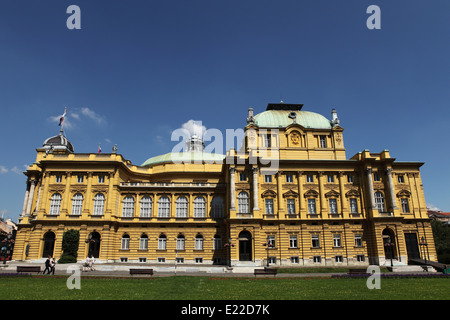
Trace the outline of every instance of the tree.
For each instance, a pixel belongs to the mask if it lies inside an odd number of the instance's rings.
[[[438,261],[442,263],[450,263],[450,228],[449,224],[436,220],[432,220],[431,223],[434,237],[435,245],[438,257]]]
[[[58,261],[58,263],[72,263],[77,262],[77,255],[79,244],[79,231],[77,230],[72,229],[65,231],[63,235],[62,246],[63,253],[61,257]]]

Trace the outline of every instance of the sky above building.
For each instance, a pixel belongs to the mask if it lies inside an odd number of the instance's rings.
[[[450,212],[448,122],[450,118],[450,25],[448,21],[450,2],[446,0],[421,1],[341,0],[337,1],[265,0],[223,0],[105,1],[63,0],[30,1],[3,1],[0,11],[0,213],[16,222],[22,210],[26,178],[23,172],[36,158],[36,151],[48,137],[58,134],[59,117],[67,106],[64,133],[74,146],[75,152],[96,153],[100,143],[102,152],[108,153],[116,143],[119,153],[138,166],[148,158],[171,151],[178,141],[171,141],[171,133],[178,128],[189,127],[190,120],[201,121],[202,127],[221,130],[243,128],[246,124],[247,110],[251,106],[256,114],[264,111],[268,103],[304,103],[303,110],[317,112],[331,119],[331,109],[336,108],[344,133],[347,159],[366,148],[375,153],[387,149],[397,161],[425,162],[421,169],[427,207]],[[373,12],[366,9],[371,5],[378,5],[381,29],[369,29],[366,21],[375,22]],[[66,10],[72,4],[80,8],[80,29],[69,29],[66,22],[76,22],[74,12]]]

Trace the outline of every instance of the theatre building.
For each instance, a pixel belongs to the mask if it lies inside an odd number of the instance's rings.
[[[77,153],[62,131],[57,135],[47,139],[37,151],[37,158],[25,173],[27,180],[22,213],[19,221],[13,260],[39,260],[50,255],[56,258],[61,257],[63,233],[70,229],[80,230],[78,258],[81,262],[90,253],[100,262],[170,264],[178,263],[204,265],[212,264],[235,265],[310,266],[354,266],[408,264],[408,259],[423,258],[436,261],[436,254],[430,222],[427,212],[420,170],[423,163],[396,161],[387,149],[375,154],[366,149],[347,159],[344,144],[343,131],[335,109],[331,113],[331,120],[315,112],[302,110],[302,104],[268,104],[266,111],[254,115],[251,107],[243,117],[245,136],[240,150],[228,149],[225,155],[204,152],[202,137],[192,136],[184,152],[154,156],[140,165],[134,164],[115,150],[111,153]],[[425,251],[418,244],[424,241],[428,244]]]

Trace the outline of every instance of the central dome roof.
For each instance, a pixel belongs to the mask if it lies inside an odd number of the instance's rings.
[[[192,151],[192,152],[169,153],[153,157],[146,160],[141,166],[148,166],[156,164],[169,163],[175,163],[179,162],[184,163],[209,162],[219,163],[224,161],[225,156],[222,154],[211,153],[205,152],[196,152]]]
[[[68,150],[68,151],[73,153],[74,149],[72,144],[64,135],[62,129],[59,134],[55,136],[49,138],[44,141],[43,146],[44,148],[50,150],[50,149],[55,150]]]
[[[332,127],[331,121],[326,118],[322,115],[314,112],[295,110],[268,110],[254,116],[254,124],[259,127],[269,128],[273,128],[286,127],[294,123],[293,114],[295,114],[295,122],[300,125],[306,128],[321,129],[331,129]]]

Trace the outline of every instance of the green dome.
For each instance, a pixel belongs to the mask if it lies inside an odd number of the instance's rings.
[[[184,163],[207,162],[221,162],[224,160],[225,156],[221,154],[202,152],[181,152],[179,153],[169,153],[157,156],[150,158],[144,162],[141,166],[146,166],[163,163],[167,163],[171,162],[175,163],[179,162]]]
[[[295,119],[296,123],[306,128],[321,129],[331,129],[332,127],[330,120],[319,114],[314,112],[305,111],[277,110],[269,110],[256,115],[255,114],[254,121],[255,125],[259,127],[266,128],[272,128],[287,127],[293,123],[293,119],[288,116],[292,113],[295,113],[296,115]]]

